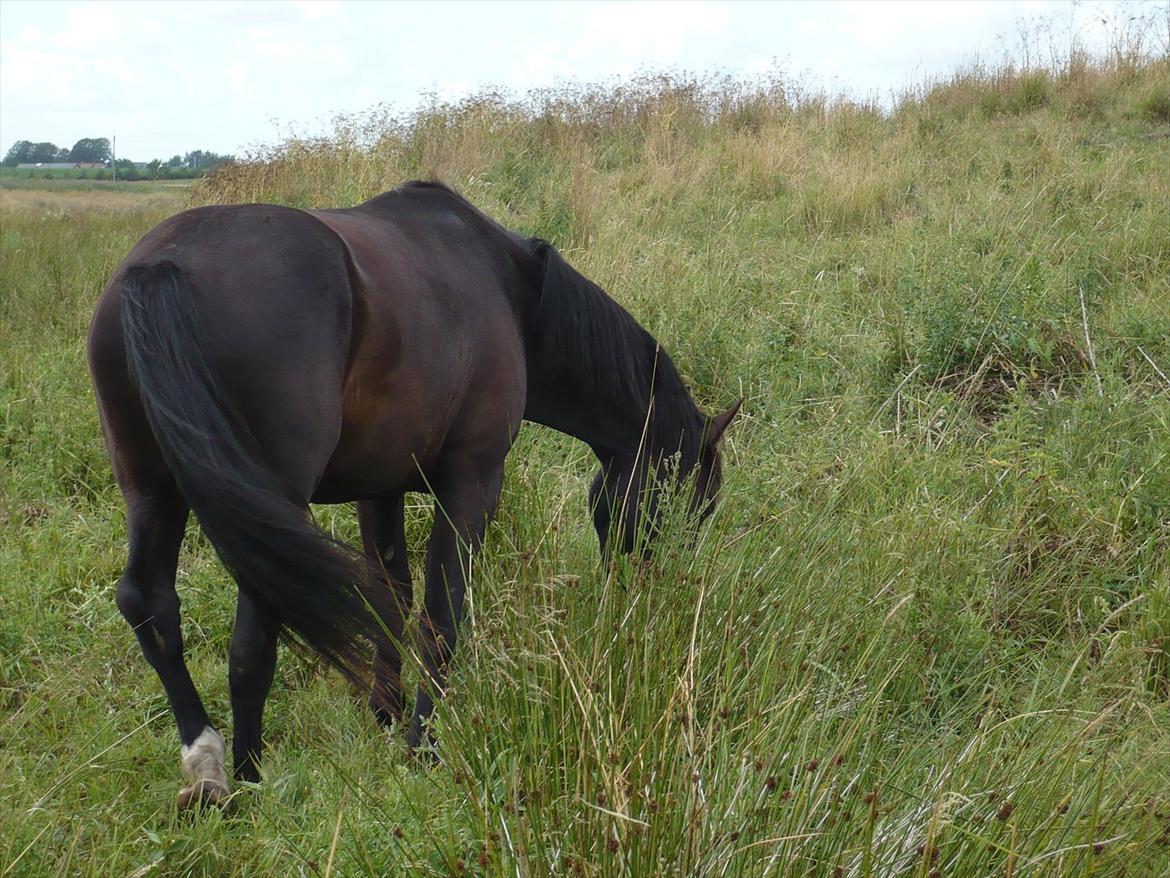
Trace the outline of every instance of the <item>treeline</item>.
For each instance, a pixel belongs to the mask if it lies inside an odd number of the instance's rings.
[[[82,138],[72,148],[58,147],[50,142],[33,143],[27,140],[17,141],[10,149],[1,163],[5,166],[15,166],[21,163],[77,162],[94,163],[99,162],[108,163],[111,157],[111,144],[107,138]]]
[[[143,163],[123,158],[115,160],[109,138],[82,138],[70,148],[60,147],[50,142],[35,143],[27,140],[20,140],[13,144],[0,163],[3,167],[15,168],[21,164],[74,162],[82,164],[99,165],[104,167],[68,169],[69,176],[94,179],[109,179],[115,176],[119,179],[133,180],[144,179],[179,179],[200,177],[212,168],[233,160],[234,156],[203,150],[197,150],[175,155],[167,160],[157,159]],[[61,174],[61,172],[48,169],[29,169],[29,173]]]

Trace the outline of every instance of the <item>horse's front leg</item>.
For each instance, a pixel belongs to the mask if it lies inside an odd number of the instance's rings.
[[[456,646],[458,629],[462,616],[471,559],[481,544],[487,526],[494,514],[502,486],[503,467],[502,462],[496,470],[459,480],[449,479],[435,491],[435,514],[426,561],[425,604],[420,619],[419,646],[422,669],[408,741],[410,748],[416,748],[430,738],[427,727],[436,700],[443,696],[449,664]]]

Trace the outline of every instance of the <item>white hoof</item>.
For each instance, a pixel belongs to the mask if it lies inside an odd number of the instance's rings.
[[[181,750],[181,770],[191,785],[180,791],[178,803],[180,809],[190,808],[200,804],[217,804],[228,797],[230,790],[225,768],[225,745],[222,736],[211,727],[206,727],[191,745],[184,745]]]

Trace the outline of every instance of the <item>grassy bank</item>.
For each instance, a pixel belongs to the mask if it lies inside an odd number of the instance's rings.
[[[574,441],[529,425],[511,456],[503,501],[475,575],[471,632],[461,645],[450,696],[439,712],[443,767],[423,771],[379,731],[339,679],[285,652],[267,714],[266,779],[227,815],[177,816],[178,743],[162,692],[112,602],[124,557],[123,512],[104,456],[82,356],[87,314],[115,263],[171,203],[108,211],[3,202],[0,573],[0,870],[29,875],[1030,875],[1161,876],[1170,864],[1170,130],[1170,63],[1122,57],[1049,69],[973,69],[907,96],[890,112],[806,92],[789,84],[650,79],[629,87],[539,94],[522,104],[491,96],[402,118],[348,118],[328,141],[286,143],[256,163],[231,166],[199,183],[194,202],[273,201],[300,206],[349,205],[414,176],[439,175],[506,224],[551,239],[660,338],[708,409],[747,399],[728,440],[725,500],[695,548],[667,544],[653,565],[600,567],[585,510],[589,452]],[[225,658],[235,595],[209,546],[192,526],[179,563],[189,665],[213,717],[228,730]],[[407,514],[416,572],[430,515],[421,497]],[[319,520],[346,538],[357,535],[350,509],[322,507]]]

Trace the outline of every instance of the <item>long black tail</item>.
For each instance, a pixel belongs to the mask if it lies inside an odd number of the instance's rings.
[[[363,557],[315,527],[304,506],[289,495],[263,457],[247,425],[225,396],[219,379],[204,354],[201,323],[192,298],[192,290],[179,267],[167,261],[133,267],[126,273],[122,293],[122,322],[130,370],[134,375],[151,429],[182,492],[226,567],[244,593],[277,615],[291,638],[313,649],[355,682],[365,678],[362,641],[373,635],[375,622],[362,596],[369,596],[369,572]]]

